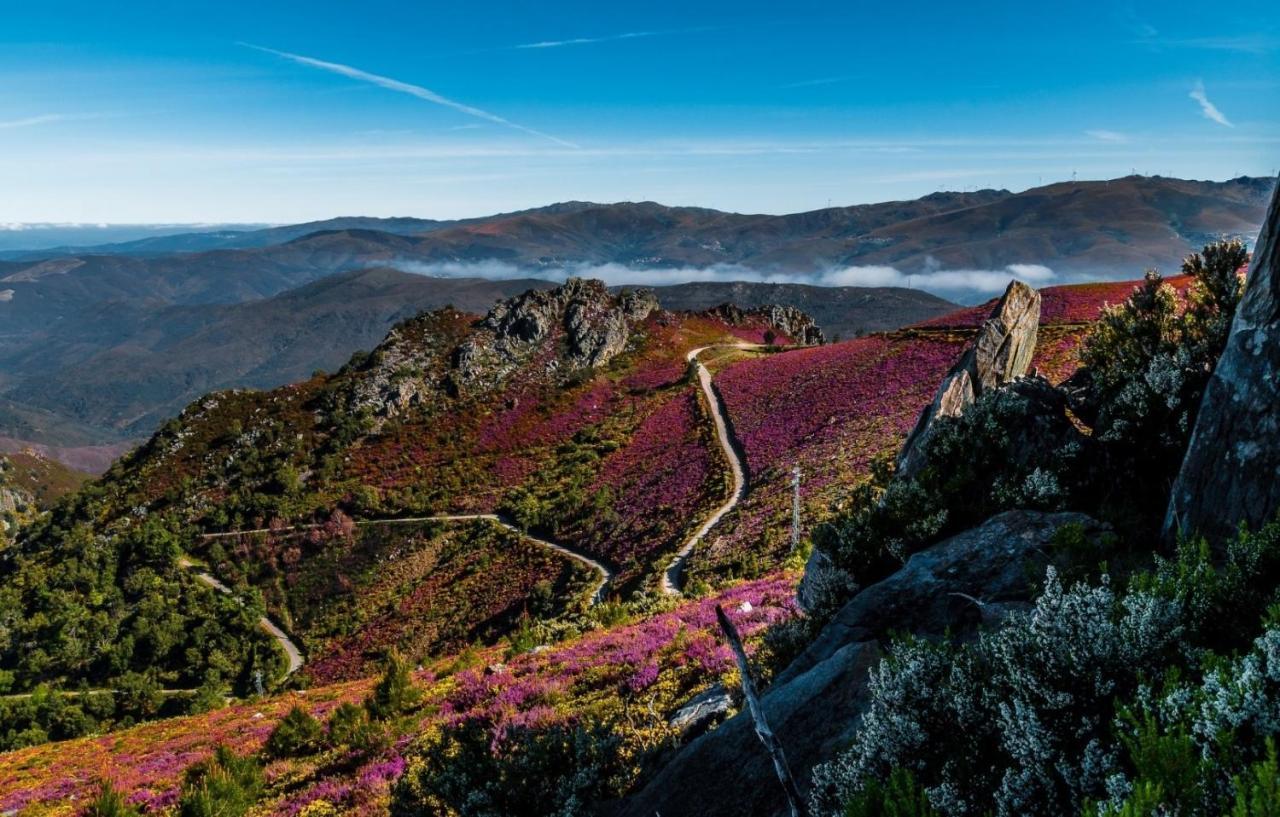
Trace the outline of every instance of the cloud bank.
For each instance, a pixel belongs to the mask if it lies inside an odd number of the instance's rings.
[[[405,272],[433,277],[505,280],[525,278],[560,281],[570,277],[596,278],[612,285],[660,286],[706,282],[742,282],[828,286],[901,287],[923,290],[940,296],[963,301],[978,301],[1001,292],[1014,277],[1036,287],[1058,282],[1058,275],[1047,266],[1036,264],[1012,264],[1000,269],[942,269],[934,265],[921,273],[909,273],[890,266],[860,266],[838,267],[812,273],[766,272],[739,265],[724,264],[705,267],[632,267],[619,263],[592,264],[586,263],[569,264],[561,267],[524,267],[500,261],[427,263],[411,260],[400,260],[390,265]]]
[[[1199,103],[1204,118],[1230,128],[1235,126],[1227,118],[1208,98],[1203,81],[1197,81],[1189,93],[1189,97]]]

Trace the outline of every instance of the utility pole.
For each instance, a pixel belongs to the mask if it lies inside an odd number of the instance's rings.
[[[792,512],[791,554],[793,554],[798,550],[800,539],[800,499],[801,467],[797,464],[793,469],[792,488],[793,486]]]

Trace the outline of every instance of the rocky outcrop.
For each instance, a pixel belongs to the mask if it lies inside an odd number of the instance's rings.
[[[20,524],[24,523],[34,510],[34,500],[29,494],[13,485],[10,478],[14,467],[6,457],[0,456],[0,544],[8,539]]]
[[[1238,307],[1227,345],[1207,386],[1189,448],[1172,492],[1165,523],[1166,536],[1171,540],[1180,532],[1205,535],[1218,546],[1243,523],[1254,529],[1275,517],[1280,508],[1280,191],[1274,195],[1255,248],[1242,301]]]
[[[1080,524],[1090,538],[1103,534],[1103,526],[1082,514],[1012,511],[995,517],[978,527],[945,540],[911,557],[903,568],[885,580],[862,590],[844,607],[806,652],[781,674],[761,698],[766,717],[782,745],[797,781],[806,791],[813,766],[830,758],[852,738],[868,702],[867,680],[891,632],[911,632],[923,637],[970,636],[979,624],[994,622],[1031,603],[1032,577],[1042,574],[1051,556],[1054,533],[1067,524]],[[651,817],[655,814],[709,817],[772,817],[782,812],[785,804],[769,758],[755,736],[749,716],[742,712],[683,748],[637,793],[616,810],[617,817]]]
[[[820,345],[826,341],[822,330],[807,313],[795,307],[772,304],[746,309],[730,302],[711,308],[706,313],[722,320],[730,326],[741,326],[756,322],[762,322],[772,327],[779,333],[802,345]]]
[[[1001,386],[1025,375],[1029,369],[1037,339],[1041,300],[1039,292],[1016,280],[1011,282],[989,317],[983,324],[973,345],[948,373],[939,387],[932,402],[923,410],[917,423],[900,452],[897,465],[899,473],[909,477],[923,466],[921,452],[935,420],[943,416],[957,416],[984,392]]]
[[[628,347],[635,327],[659,306],[649,290],[627,290],[612,295],[600,280],[569,279],[564,285],[548,290],[531,290],[519,296],[496,303],[483,319],[473,324],[455,309],[426,313],[396,326],[370,357],[354,390],[350,407],[357,412],[368,410],[378,420],[394,417],[446,395],[492,388],[520,369],[555,375],[605,365]]]
[[[563,336],[566,352],[542,362],[549,369],[562,368],[568,370],[605,365],[626,348],[633,326],[659,307],[656,298],[650,290],[629,290],[613,296],[602,281],[571,278],[563,286],[550,290],[532,290],[520,296],[498,303],[479,324],[476,332],[458,347],[453,357],[454,381],[459,387],[497,382],[531,359],[544,343]]]

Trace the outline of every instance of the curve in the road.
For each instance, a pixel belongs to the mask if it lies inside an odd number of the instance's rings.
[[[497,514],[444,514],[429,516],[382,520],[370,520],[356,523],[364,525],[437,521],[441,522],[482,520],[491,522],[514,533],[582,564],[598,574],[599,580],[590,597],[590,603],[594,605],[603,600],[606,592],[613,579],[613,571],[604,564],[573,547],[543,539],[519,528],[507,517]]]
[[[485,521],[493,523],[586,566],[598,574],[599,580],[590,597],[590,603],[594,605],[603,600],[614,575],[609,567],[576,548],[544,539],[520,529],[507,517],[497,514],[442,514],[425,516],[366,520],[356,520],[356,526],[367,526],[432,522]],[[318,529],[317,523],[269,528],[262,528],[202,534],[202,538],[208,539],[234,537],[244,535],[278,533]]]
[[[262,616],[259,621],[260,628],[277,641],[286,654],[288,659],[287,677],[301,669],[304,663],[304,658],[302,652],[283,630],[266,616]],[[179,567],[195,570],[195,578],[202,583],[218,592],[228,595],[234,595],[232,589],[206,571],[201,570],[189,559],[182,557],[179,561]]]
[[[695,365],[699,384],[709,407],[720,447],[731,469],[733,485],[730,495],[682,545],[660,577],[660,590],[665,595],[679,595],[685,563],[695,547],[726,514],[739,504],[746,495],[747,489],[744,467],[729,435],[723,404],[713,387],[710,372],[698,359],[699,354],[714,346],[702,346],[687,352],[686,361]],[[758,344],[715,344],[714,348],[725,347],[744,349],[762,348]]]

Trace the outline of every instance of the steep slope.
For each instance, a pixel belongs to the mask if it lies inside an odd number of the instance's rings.
[[[653,584],[666,558],[725,492],[726,468],[696,385],[687,378],[684,354],[691,347],[716,342],[813,335],[812,323],[792,309],[675,313],[659,310],[651,292],[609,293],[602,283],[576,280],[552,290],[534,290],[495,305],[483,319],[449,308],[401,321],[372,353],[357,356],[338,372],[271,392],[219,392],[200,399],[107,474],[100,488],[23,544],[32,569],[58,570],[59,531],[73,528],[130,542],[142,517],[156,522],[227,585],[260,590],[268,613],[297,636],[313,659],[303,671],[316,681],[360,676],[388,645],[419,658],[508,633],[522,617],[555,618],[585,605],[598,580],[575,559],[480,521],[468,524],[406,518],[499,512],[515,524],[609,566],[615,573],[610,592],[628,595]],[[77,669],[53,663],[50,678],[74,680]]]

